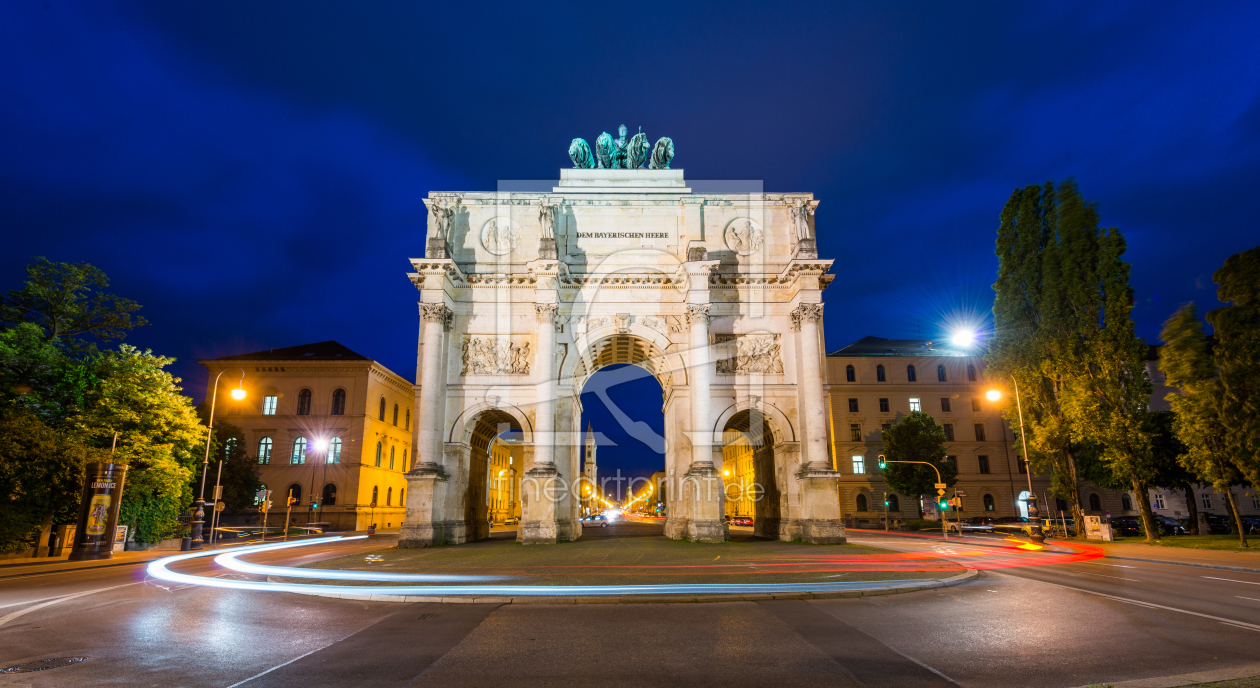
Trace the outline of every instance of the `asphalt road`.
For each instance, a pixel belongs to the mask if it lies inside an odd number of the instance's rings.
[[[1260,661],[1260,574],[1099,559],[1094,562],[985,571],[975,582],[939,590],[862,599],[666,605],[422,604],[350,601],[289,594],[216,589],[146,580],[141,566],[31,575],[4,568],[0,580],[0,669],[46,659],[87,657],[82,661],[40,671],[0,676],[0,682],[48,686],[186,686],[241,687],[590,685],[835,686],[1066,686],[1182,673]],[[273,552],[251,558],[262,563],[290,564],[391,544],[390,538],[377,538],[300,552]],[[861,535],[865,543],[906,550],[973,546],[964,542]],[[641,537],[653,535],[640,524],[602,528],[586,537]],[[182,572],[249,578],[214,566],[207,558],[179,566]]]

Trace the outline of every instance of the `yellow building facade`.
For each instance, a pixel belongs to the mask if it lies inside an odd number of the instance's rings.
[[[726,513],[727,517],[754,517],[754,501],[759,493],[753,488],[756,482],[754,466],[754,446],[750,438],[743,432],[728,429],[723,435],[723,479]]]

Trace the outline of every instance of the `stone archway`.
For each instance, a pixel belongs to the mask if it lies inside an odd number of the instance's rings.
[[[581,170],[561,170],[561,183],[549,192],[430,192],[425,257],[412,260],[422,322],[417,355],[415,467],[408,475],[408,510],[399,546],[422,546],[475,539],[483,532],[470,483],[478,478],[472,456],[485,438],[476,423],[512,422],[525,434],[519,540],[530,545],[580,538],[579,501],[570,489],[579,478],[581,385],[599,368],[618,362],[642,366],[662,384],[665,423],[668,537],[712,543],[726,539],[721,474],[723,434],[733,427],[756,439],[762,474],[774,487],[762,508],[760,534],[822,543],[844,541],[825,408],[821,292],[829,283],[831,261],[817,258],[813,237],[814,200],[810,194],[691,193],[680,170]]]

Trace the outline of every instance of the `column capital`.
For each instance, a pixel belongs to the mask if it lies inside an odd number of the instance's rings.
[[[560,325],[557,319],[559,307],[557,303],[534,303],[537,321],[541,324],[551,323],[558,333]]]
[[[814,303],[810,304],[801,304],[795,309],[790,314],[793,330],[799,331],[804,323],[817,323],[821,320],[823,312],[823,304],[819,303]]]
[[[710,321],[710,304],[687,304],[686,320],[689,325],[697,323],[701,323],[708,325]]]
[[[419,303],[420,314],[424,322],[434,322],[441,323],[445,330],[450,330],[453,318],[453,311],[443,303]]]

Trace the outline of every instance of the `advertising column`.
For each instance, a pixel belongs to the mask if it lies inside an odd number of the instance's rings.
[[[112,558],[115,533],[127,466],[118,464],[90,463],[87,467],[80,513],[69,561],[108,559]]]

